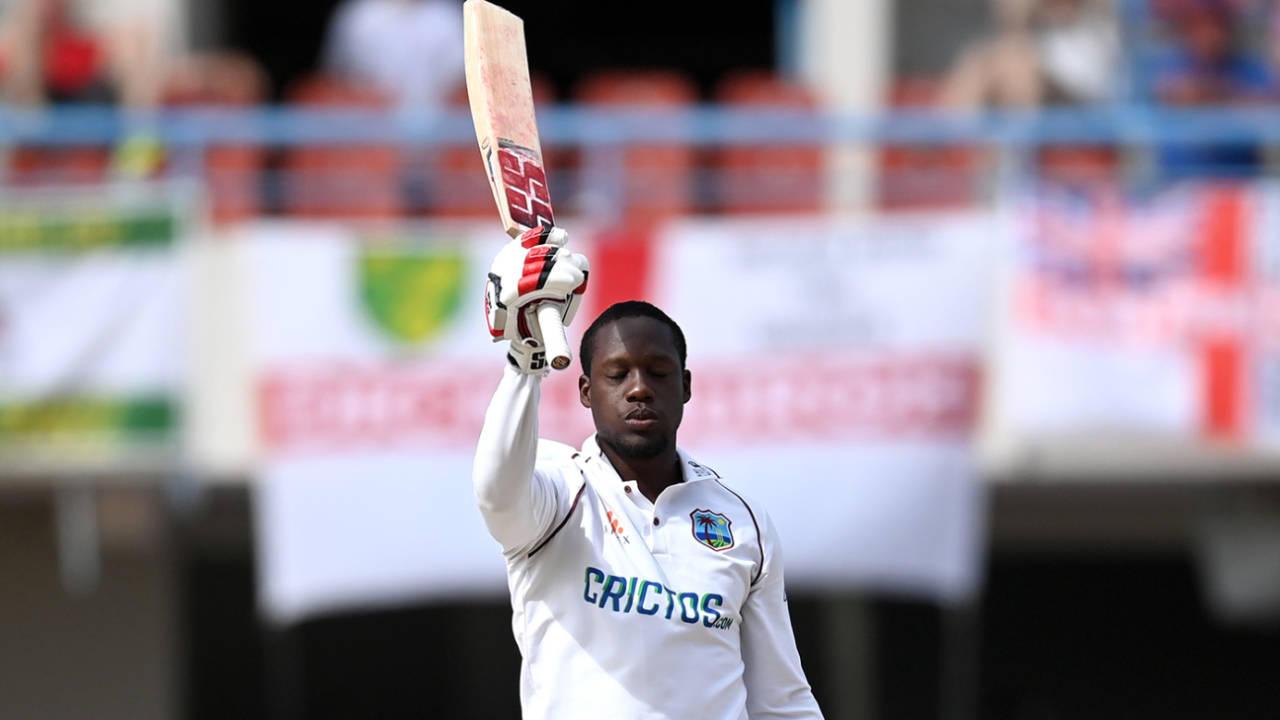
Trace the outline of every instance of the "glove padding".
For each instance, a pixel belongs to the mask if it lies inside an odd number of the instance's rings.
[[[540,302],[555,302],[561,305],[562,323],[567,326],[575,316],[586,288],[590,265],[585,256],[562,249],[567,241],[567,233],[561,228],[542,226],[527,231],[503,247],[491,266],[486,287],[485,310],[490,336],[496,342],[502,340],[526,343],[535,337],[539,350],[543,346],[534,308]]]

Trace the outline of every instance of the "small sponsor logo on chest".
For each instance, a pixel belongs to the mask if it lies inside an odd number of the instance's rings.
[[[607,510],[606,517],[611,531],[624,543],[630,544],[630,541],[626,534],[625,527],[622,523],[620,518],[620,514],[616,514],[611,510]]]

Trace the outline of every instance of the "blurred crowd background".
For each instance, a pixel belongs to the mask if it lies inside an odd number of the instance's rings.
[[[704,414],[689,421],[694,453],[765,497],[797,558],[791,605],[801,655],[828,718],[1263,718],[1280,716],[1280,322],[1280,2],[1263,0],[761,0],[727,4],[658,1],[641,7],[513,0],[503,5],[523,17],[555,211],[592,259],[594,303],[643,294],[685,323]],[[474,276],[501,238],[470,122],[464,81],[461,0],[0,0],[0,718],[518,717],[518,658],[500,572],[493,578],[467,495],[467,453],[501,355],[483,340]],[[547,409],[551,434],[576,444],[585,433],[569,401]]]
[[[937,9],[908,1],[828,18],[802,1],[753,4],[727,16],[711,10],[658,9],[681,20],[640,28],[620,25],[608,11],[557,8],[529,15],[538,103],[563,108],[696,106],[814,111],[941,110],[956,114],[1001,110],[1265,107],[1275,101],[1280,13],[1265,1],[1102,0],[956,2]],[[181,148],[166,147],[154,114],[180,108],[350,108],[421,118],[466,108],[458,11],[448,3],[325,2],[306,10],[292,5],[261,9],[246,2],[184,3],[177,0],[83,2],[6,0],[3,27],[3,95],[7,108],[18,111],[86,104],[117,108],[131,116],[113,142],[75,144],[61,133],[54,147],[41,146],[39,135],[6,150],[5,177],[13,184],[159,176],[182,169]],[[441,147],[438,133],[405,133],[357,161],[341,160],[340,147],[271,142],[226,146],[221,140],[198,167],[210,178],[217,217],[236,214],[474,215],[470,160]],[[787,142],[789,153],[751,159],[717,138],[629,163],[679,186],[620,198],[627,213],[731,212],[762,209],[808,211],[829,205],[813,143]],[[1092,142],[1044,142],[1038,148],[1039,171],[1065,181],[1259,174],[1268,167],[1267,147],[1241,133],[1236,142],[1161,142],[1161,137],[1120,143],[1119,132],[1095,132]],[[993,159],[982,145],[919,135],[930,143],[876,143],[860,197],[840,201],[881,209],[963,207],[988,199]],[[563,123],[552,156],[565,205],[578,213],[597,209],[583,188],[580,139]],[[733,178],[742,162],[782,167],[793,182],[783,198]],[[330,174],[367,177],[373,185],[352,198]],[[1134,151],[1154,142],[1154,154]]]

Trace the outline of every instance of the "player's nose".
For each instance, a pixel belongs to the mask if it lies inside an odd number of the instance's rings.
[[[631,402],[646,402],[652,400],[653,396],[651,388],[643,373],[638,371],[634,371],[629,375],[626,387],[626,399]]]

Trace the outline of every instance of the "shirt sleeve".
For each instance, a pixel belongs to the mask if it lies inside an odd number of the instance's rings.
[[[490,533],[501,545],[505,553],[514,553],[530,547],[549,531],[567,494],[555,469],[536,469],[538,438],[538,411],[541,377],[506,367],[503,376],[486,412],[473,464],[473,487],[477,503]]]
[[[749,593],[742,612],[741,638],[748,716],[753,720],[823,718],[805,676],[795,643],[784,586],[782,555],[776,532],[768,515],[762,512],[761,541],[764,551],[763,570]]]

